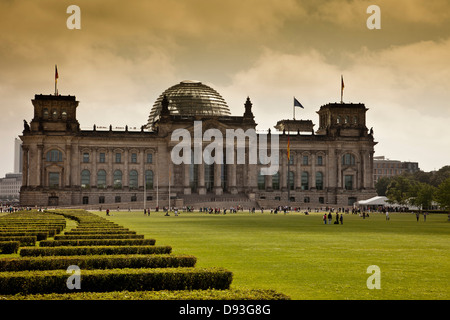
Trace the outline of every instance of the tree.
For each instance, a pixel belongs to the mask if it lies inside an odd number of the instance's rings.
[[[392,180],[388,186],[386,193],[386,197],[388,198],[388,202],[393,203],[397,203],[401,205],[407,205],[407,200],[411,197],[412,181],[404,176],[395,176]]]
[[[447,210],[450,210],[450,177],[449,177],[442,182],[437,189],[435,193],[434,199],[439,203],[441,207]]]
[[[448,178],[450,178],[450,166],[445,166],[438,170],[439,171],[432,172],[432,175],[430,179],[429,183],[434,186],[437,187],[444,181]]]
[[[380,178],[379,178],[375,185],[376,191],[379,197],[380,196],[385,196],[386,194],[387,189],[392,179],[391,177],[382,177]]]
[[[436,193],[436,188],[431,185],[424,183],[419,183],[415,188],[413,187],[412,189],[416,189],[415,192],[416,192],[415,197],[410,200],[412,200],[412,204],[423,209],[430,209],[432,205],[432,200],[433,202],[435,191]]]

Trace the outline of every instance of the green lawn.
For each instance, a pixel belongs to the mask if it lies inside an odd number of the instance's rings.
[[[161,213],[152,212],[150,217],[140,212],[112,212],[113,216],[107,218],[142,234],[147,238],[156,238],[156,245],[171,245],[175,254],[183,253],[197,256],[197,267],[222,266],[234,273],[232,288],[274,289],[296,299],[450,299],[450,224],[447,220],[447,215],[429,215],[425,223],[421,217],[419,223],[413,214],[390,214],[390,221],[386,221],[383,214],[372,214],[369,218],[363,219],[357,215],[345,214],[343,225],[323,225],[322,214],[314,213],[308,216],[298,213],[279,214],[243,213],[220,215],[201,213],[181,213],[177,216],[165,216]],[[366,283],[369,276],[366,269],[372,265],[378,265],[381,273],[381,289],[368,289]],[[107,217],[104,211],[94,213]]]

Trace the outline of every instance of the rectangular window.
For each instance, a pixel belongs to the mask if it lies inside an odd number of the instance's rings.
[[[83,161],[84,163],[88,163],[89,161],[89,153],[83,153]]]
[[[59,173],[51,172],[49,174],[49,186],[53,188],[55,188],[59,187],[59,177],[60,177]]]
[[[345,187],[344,185],[345,189],[346,190],[353,190],[353,175],[345,175],[344,179]]]
[[[152,154],[147,154],[147,163],[152,163]]]
[[[117,163],[121,163],[121,153],[116,153],[115,156],[115,162]]]
[[[323,156],[318,156],[317,159],[317,165],[321,166],[322,164],[323,166]]]
[[[131,162],[133,163],[137,163],[137,154],[136,153],[132,153],[131,156]]]
[[[302,164],[304,165],[308,165],[308,156],[303,156],[303,159]]]
[[[105,163],[105,158],[106,160],[105,155],[105,153],[100,153],[99,156],[99,162],[101,163]]]
[[[99,196],[99,203],[105,203],[105,197],[103,196]]]

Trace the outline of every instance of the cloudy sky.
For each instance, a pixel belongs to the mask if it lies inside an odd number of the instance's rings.
[[[375,154],[402,161],[416,161],[424,172],[450,165],[450,4],[447,0],[379,0],[375,1],[317,0],[137,0],[129,1],[104,0],[0,0],[0,177],[13,170],[13,139],[22,133],[24,119],[30,122],[34,114],[31,101],[36,93],[50,94],[54,92],[54,66],[58,64],[58,90],[61,95],[75,95],[80,103],[76,113],[81,127],[87,129],[94,125],[139,127],[146,123],[153,103],[165,89],[184,80],[199,80],[217,90],[227,102],[233,115],[243,115],[246,96],[251,98],[258,129],[265,130],[274,126],[278,119],[293,118],[293,95],[306,107],[296,110],[296,119],[312,119],[318,128],[317,110],[325,103],[340,101],[340,78],[342,73],[345,83],[344,102],[365,103],[368,108],[367,127],[373,127],[376,142]],[[377,4],[381,11],[381,30],[367,29],[368,6]],[[81,30],[67,29],[68,6],[77,4],[81,12]]]

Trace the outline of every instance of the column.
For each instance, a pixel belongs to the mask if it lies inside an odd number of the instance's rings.
[[[79,162],[78,164],[77,161],[78,157],[77,156],[79,152],[78,150],[78,146],[73,143],[72,144],[70,148],[70,152],[71,156],[69,160],[70,162],[70,185],[73,186],[77,186],[80,184],[77,184],[79,173],[77,170],[79,166]]]
[[[91,182],[91,186],[97,186],[97,148],[95,147],[90,150],[92,150],[91,155],[91,164],[92,162],[91,171],[91,178],[90,176]]]
[[[316,172],[315,168],[316,162],[316,154],[315,152],[311,152],[311,190],[312,188],[316,189]]]
[[[22,146],[22,155],[23,159],[22,166],[22,186],[28,186],[28,164],[29,148],[27,147]]]
[[[287,189],[287,155],[283,152],[282,151],[280,155],[281,161],[281,168],[279,177],[280,179],[280,187],[281,191],[286,191]]]
[[[237,164],[231,164],[230,166],[229,164],[230,171],[229,169],[230,179],[230,192],[233,194],[237,194],[238,192],[237,185],[236,174]]]
[[[139,163],[140,161],[139,169],[139,174],[138,172],[139,179],[138,177],[139,181],[138,185],[139,187],[142,186],[142,187],[146,184],[145,177],[145,149],[143,148],[139,150]]]
[[[202,195],[206,194],[205,181],[205,165],[203,161],[203,159],[200,165],[199,163],[198,174],[198,194]]]
[[[124,170],[122,178],[123,180],[123,186],[125,186],[129,187],[129,152],[128,148],[125,148],[123,160],[124,162]]]
[[[221,184],[221,175],[222,165],[217,163],[214,163],[214,191],[216,195],[220,195],[223,194],[223,190]]]
[[[190,164],[183,164],[184,174],[184,184],[183,182],[184,190],[184,194],[191,194],[190,181]]]
[[[66,144],[65,152],[64,171],[65,175],[64,180],[64,186],[66,187],[70,187],[71,181],[70,182],[71,174],[71,146],[70,144]]]
[[[300,191],[301,189],[301,174],[302,176],[301,167],[301,154],[296,154],[296,156],[295,160],[296,160],[295,164],[296,168],[295,181],[295,187],[297,191]]]
[[[370,188],[374,188],[374,174],[373,161],[374,151],[370,151],[369,154],[369,170],[370,174],[368,176],[368,183],[367,187]]]
[[[265,178],[265,186],[266,191],[273,191],[272,184],[272,175],[266,175]]]
[[[36,184],[39,186],[44,186],[42,178],[43,176],[42,170],[43,172],[43,164],[42,166],[43,160],[43,146],[44,145],[41,144],[37,145],[37,179]]]
[[[336,165],[337,169],[336,176],[336,180],[337,184],[336,187],[341,189],[343,188],[342,183],[342,169],[341,164],[342,166],[342,160],[340,154],[341,153],[337,150],[335,151],[336,161]]]
[[[114,156],[112,148],[108,148],[108,166],[106,171],[107,173],[107,180],[106,182],[107,186],[113,187],[114,185],[113,176],[114,172],[113,167],[113,156]]]

